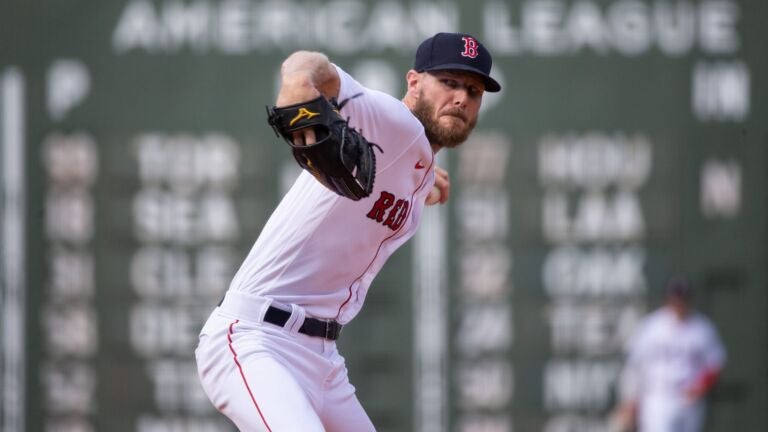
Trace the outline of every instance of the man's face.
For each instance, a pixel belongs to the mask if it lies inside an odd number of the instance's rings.
[[[484,84],[480,78],[473,74],[453,71],[422,72],[417,99],[412,110],[414,114],[424,125],[427,137],[432,144],[438,144],[443,147],[455,147],[465,141],[476,124],[484,90]]]
[[[687,317],[690,311],[690,300],[686,298],[673,295],[669,295],[666,300],[667,305],[678,319],[683,320]]]

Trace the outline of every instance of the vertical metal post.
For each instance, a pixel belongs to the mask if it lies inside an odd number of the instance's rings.
[[[25,162],[25,128],[24,75],[16,68],[7,68],[0,75],[0,125],[2,176],[2,197],[0,201],[2,210],[2,255],[0,264],[3,290],[0,300],[2,311],[2,420],[2,431],[7,432],[23,432],[25,428],[25,269]]]
[[[448,389],[446,372],[447,368],[447,301],[449,294],[446,284],[447,279],[446,250],[448,242],[446,237],[447,211],[445,207],[438,205],[424,209],[421,225],[415,235],[414,254],[413,308],[414,312],[414,390],[415,397],[414,432],[446,432],[447,428],[447,409],[446,405]],[[438,157],[439,165],[444,163]]]

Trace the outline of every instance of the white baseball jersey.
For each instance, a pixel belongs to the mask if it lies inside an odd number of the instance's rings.
[[[339,101],[361,94],[345,104],[341,112],[369,141],[378,144],[374,189],[370,197],[355,202],[329,191],[308,173],[303,172],[275,210],[232,282],[229,291],[203,327],[195,354],[202,387],[212,403],[241,430],[252,432],[302,431],[370,432],[376,430],[355,395],[355,388],[349,383],[345,362],[332,339],[304,335],[300,330],[307,317],[331,319],[346,323],[359,312],[370,284],[389,256],[415,233],[427,195],[434,183],[434,156],[421,124],[401,101],[380,92],[366,89],[338,67],[341,80]],[[290,309],[290,316],[283,327],[264,322],[266,310],[274,303]]]
[[[381,92],[365,88],[337,66],[341,81],[339,101],[351,98],[341,111],[342,115],[371,142],[376,143],[384,152],[374,149],[377,158],[374,189],[370,197],[355,202],[331,192],[304,170],[268,220],[255,244],[230,285],[230,290],[265,296],[284,304],[295,304],[305,308],[309,316],[335,319],[343,324],[348,322],[359,312],[371,282],[392,253],[415,233],[426,197],[434,183],[434,156],[421,124],[401,101]]]
[[[686,432],[699,430],[703,413],[702,401],[691,403],[686,393],[706,371],[719,371],[723,366],[725,359],[725,351],[715,328],[709,320],[700,313],[692,312],[683,320],[678,319],[668,307],[662,307],[645,318],[627,345],[628,356],[626,376],[635,383],[633,392],[639,404],[640,431],[655,431]]]

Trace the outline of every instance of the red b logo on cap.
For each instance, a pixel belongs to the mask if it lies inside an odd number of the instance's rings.
[[[475,59],[478,55],[478,42],[474,38],[465,36],[461,38],[464,42],[464,50],[461,54],[462,56],[471,58]]]

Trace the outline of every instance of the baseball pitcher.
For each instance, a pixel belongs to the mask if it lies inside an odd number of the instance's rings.
[[[287,145],[303,172],[273,212],[223,298],[201,330],[196,356],[202,386],[215,407],[244,431],[303,432],[325,431],[362,432],[375,430],[348,379],[345,361],[335,346],[344,326],[358,314],[373,280],[390,255],[414,234],[425,205],[445,203],[450,189],[448,173],[435,165],[435,153],[444,147],[455,147],[464,142],[475,126],[484,92],[498,92],[501,86],[490,75],[492,61],[489,53],[477,39],[468,34],[440,33],[424,41],[418,48],[413,68],[406,73],[407,92],[401,100],[363,86],[321,53],[300,51],[289,56],[281,66],[281,84],[275,106],[269,109],[267,121]]]

